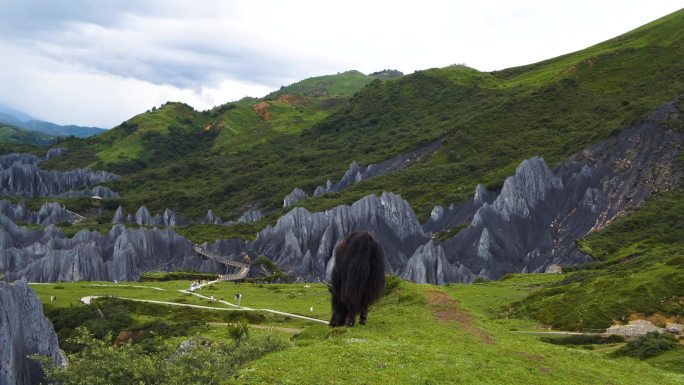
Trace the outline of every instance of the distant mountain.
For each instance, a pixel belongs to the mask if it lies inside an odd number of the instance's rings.
[[[55,137],[41,132],[32,131],[22,128],[7,124],[0,123],[0,143],[23,144],[42,146],[48,145]]]
[[[100,134],[107,130],[95,127],[88,127],[72,125],[60,125],[39,120],[25,113],[0,104],[0,123],[8,124],[14,126],[23,128],[28,130],[40,132],[54,137],[67,136],[74,136],[82,138]]]
[[[20,122],[24,122],[32,120],[37,120],[36,118],[21,111],[12,108],[5,105],[0,104],[0,116],[7,115],[15,119]]]
[[[20,126],[32,130],[55,136],[74,136],[84,138],[100,134],[108,131],[102,128],[72,125],[60,125],[53,123],[37,120],[32,120],[24,123]]]

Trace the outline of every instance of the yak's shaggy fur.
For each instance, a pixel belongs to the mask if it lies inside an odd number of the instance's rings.
[[[379,299],[384,291],[385,281],[385,259],[383,251],[379,243],[369,234],[365,232],[355,232],[350,235],[336,248],[335,263],[332,272],[332,282],[330,289],[332,296],[332,307],[333,313],[329,326],[354,326],[356,315],[360,314],[359,323],[363,325],[367,321],[368,306]]]

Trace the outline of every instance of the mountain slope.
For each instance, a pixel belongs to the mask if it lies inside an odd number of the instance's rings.
[[[102,160],[104,166],[130,174],[117,183],[117,189],[132,207],[145,203],[149,209],[160,210],[168,206],[178,212],[197,216],[212,207],[222,217],[238,216],[246,206],[256,206],[272,211],[281,206],[282,198],[297,185],[309,194],[327,179],[338,179],[353,160],[361,164],[377,163],[440,139],[444,140],[444,147],[430,158],[388,175],[360,182],[337,194],[328,194],[301,202],[307,208],[318,210],[351,203],[368,194],[389,191],[399,193],[411,203],[420,217],[425,218],[435,204],[448,205],[467,201],[478,182],[495,190],[523,159],[541,156],[553,167],[572,154],[642,120],[656,107],[680,94],[684,88],[683,11],[679,11],[619,37],[581,51],[527,66],[487,73],[461,66],[422,71],[387,82],[377,80],[370,83],[327,117],[296,120],[287,116],[298,108],[277,100],[242,100],[199,115],[194,130],[208,128],[219,132],[214,142],[182,157],[132,168],[117,167],[110,156],[105,162],[100,152],[119,154],[144,146],[120,140],[97,140],[54,161],[53,167],[85,166]],[[287,108],[285,123],[278,123],[277,108]],[[260,116],[254,113],[254,106],[263,102],[267,104]],[[114,129],[110,138],[116,135],[127,127]],[[266,119],[265,111],[271,112],[271,119]]]

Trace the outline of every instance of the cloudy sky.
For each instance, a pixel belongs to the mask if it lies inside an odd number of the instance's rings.
[[[495,70],[534,62],[586,47],[615,36],[679,9],[682,0],[621,1],[499,0],[482,1],[464,0],[381,1],[175,0],[0,0],[0,104],[26,112],[38,118],[62,124],[94,125],[109,128],[138,113],[169,100],[186,102],[198,109],[205,109],[246,96],[262,96],[274,89],[304,78],[354,69],[367,73],[387,68],[395,68],[404,72],[463,63],[480,70]]]

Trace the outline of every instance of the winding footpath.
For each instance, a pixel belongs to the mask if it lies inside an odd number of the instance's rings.
[[[233,308],[228,308],[202,305],[188,304],[165,301],[149,300],[114,296],[113,298],[138,302],[148,303],[172,306],[177,306],[195,308],[207,310],[226,311],[247,311],[271,313],[312,322],[328,324],[328,321],[292,313],[289,313],[267,308],[253,308],[240,306],[224,300],[217,300],[188,290],[180,289],[178,292],[195,296],[202,299],[216,302]],[[94,296],[81,297],[81,302],[88,305],[94,300],[102,296]],[[134,286],[134,287],[154,289],[155,290],[166,290],[158,287]],[[213,283],[220,282],[220,280],[205,283],[202,287]],[[101,286],[117,286],[115,285],[98,285]]]

